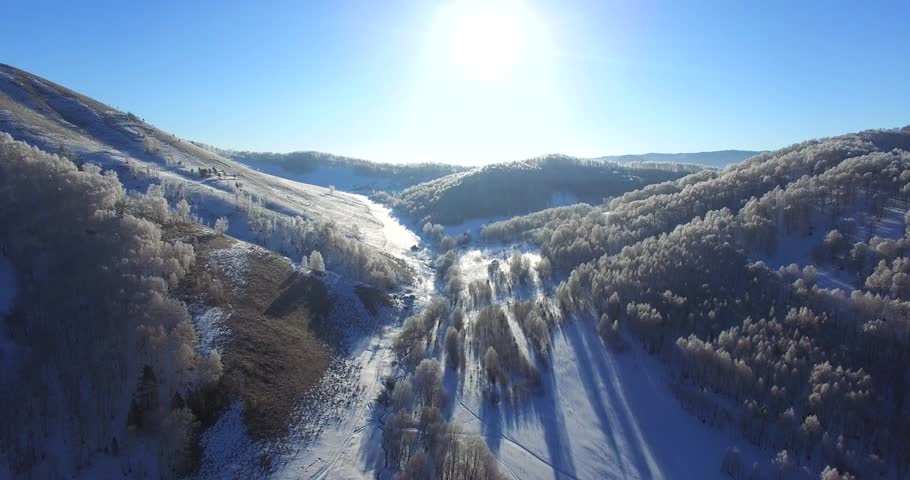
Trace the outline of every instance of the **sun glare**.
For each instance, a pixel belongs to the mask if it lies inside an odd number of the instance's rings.
[[[452,43],[453,59],[464,74],[475,80],[500,80],[508,76],[513,70],[523,54],[524,42],[519,11],[509,11],[504,5],[466,7],[456,14]]]

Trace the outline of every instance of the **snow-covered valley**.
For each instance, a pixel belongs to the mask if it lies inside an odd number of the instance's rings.
[[[446,166],[377,164],[312,152],[242,155],[285,160],[241,163],[227,151],[183,140],[136,117],[14,68],[0,64],[0,197],[7,207],[0,212],[0,293],[0,393],[8,416],[0,434],[0,478],[347,478],[480,480],[746,478],[812,479],[840,471],[869,472],[876,478],[903,478],[909,464],[902,454],[910,423],[904,398],[910,387],[902,369],[910,343],[910,227],[910,128],[870,131],[800,144],[719,170],[640,177],[638,166],[594,205],[568,182],[555,189],[548,172],[589,168],[613,179],[613,168],[559,155],[452,174],[409,186],[418,177],[446,173]],[[459,181],[471,175],[484,177],[477,185]],[[599,183],[576,171],[566,176]]]
[[[524,354],[540,372],[541,382],[536,392],[522,399],[493,403],[487,394],[480,355],[467,349],[463,372],[447,371],[445,379],[447,402],[445,411],[450,423],[483,438],[508,476],[517,479],[582,478],[634,478],[639,479],[722,478],[719,465],[727,448],[735,444],[749,462],[762,456],[731,431],[707,426],[685,411],[673,394],[664,366],[635,344],[620,353],[605,349],[590,318],[575,318],[557,327],[552,334],[552,349],[546,358],[537,357],[514,319],[509,322]],[[391,347],[405,317],[422,309],[432,297],[444,294],[431,266],[432,248],[412,252],[410,246],[429,244],[399,222],[387,208],[356,195],[382,227],[382,236],[371,240],[405,262],[416,272],[414,285],[401,295],[402,300],[396,308],[385,309],[375,330],[353,340],[343,362],[349,366],[344,379],[331,372],[325,380],[342,384],[335,401],[344,403],[344,414],[317,418],[298,418],[272,470],[263,473],[272,478],[383,478],[388,475],[382,444],[383,409],[377,402],[385,377],[404,375]],[[253,444],[242,435],[241,406],[236,404],[205,436],[206,456],[199,478],[221,478],[248,470],[262,444]],[[506,268],[511,254],[518,250],[534,266],[540,257],[533,250],[491,245],[463,247],[458,265],[465,283],[486,278],[493,260]],[[494,303],[509,306],[512,302],[533,298],[546,300],[545,289],[552,289],[552,283],[535,277],[529,286],[518,286],[496,293]],[[467,346],[476,309],[466,316]],[[441,346],[430,355],[445,359]],[[467,298],[467,288],[458,294]]]
[[[274,442],[254,442],[245,435],[242,417],[243,405],[236,404],[203,436],[204,456],[202,467],[196,478],[221,478],[254,475],[266,475],[271,478],[370,478],[384,469],[379,420],[375,402],[383,387],[383,380],[394,372],[396,360],[390,348],[406,315],[421,309],[434,294],[434,276],[427,251],[412,252],[411,247],[419,243],[420,238],[392,217],[388,208],[373,202],[361,195],[337,192],[363,203],[380,229],[367,232],[367,241],[405,262],[414,274],[413,285],[400,293],[394,307],[382,309],[374,325],[366,330],[352,325],[343,356],[337,359],[315,390],[329,392],[328,396],[316,395],[304,399],[300,406],[301,414],[292,417],[289,436]],[[331,315],[332,321],[341,324],[349,321],[352,316],[369,317],[353,292],[354,285],[342,278],[327,278],[339,300]],[[263,448],[276,453],[273,467],[264,471],[256,468],[256,458]]]
[[[447,402],[444,412],[451,423],[483,438],[508,476],[515,479],[610,478],[664,479],[687,478],[723,478],[718,467],[726,449],[736,444],[747,460],[761,457],[733,432],[709,427],[685,411],[673,394],[664,366],[636,345],[618,353],[605,349],[590,318],[575,318],[557,327],[552,334],[550,355],[538,358],[513,317],[509,322],[524,354],[540,372],[540,387],[526,398],[495,403],[490,400],[479,355],[467,348],[462,372],[446,371],[445,382]],[[256,474],[256,458],[263,448],[275,454],[271,469],[257,473],[272,478],[386,478],[389,474],[383,449],[384,408],[377,401],[387,378],[406,374],[391,348],[405,317],[418,312],[434,297],[445,295],[432,267],[433,247],[412,251],[411,245],[433,245],[400,223],[387,208],[358,195],[351,195],[369,208],[383,235],[370,240],[404,261],[416,273],[413,285],[400,294],[396,307],[383,309],[374,329],[352,337],[349,348],[340,362],[346,367],[329,371],[323,381],[339,384],[330,403],[343,405],[343,411],[312,409],[306,402],[326,403],[325,398],[303,400],[300,411],[319,411],[316,417],[294,416],[290,435],[276,444],[251,441],[244,432],[241,404],[235,404],[203,437],[205,452],[198,478],[226,478]],[[516,250],[534,266],[540,258],[532,249],[490,245],[462,247],[458,266],[465,284],[487,278],[491,262],[496,261],[504,270]],[[494,303],[507,307],[514,302],[534,298],[546,300],[546,289],[552,289],[552,281],[534,278],[529,285],[496,291]],[[472,309],[466,316],[467,345],[471,345],[471,327],[478,309]],[[331,316],[338,322],[351,313],[347,306]],[[441,345],[430,354],[446,361]],[[334,286],[339,292],[347,288],[342,281]],[[467,288],[457,294],[467,302]]]

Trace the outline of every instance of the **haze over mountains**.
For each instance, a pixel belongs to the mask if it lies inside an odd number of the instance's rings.
[[[219,151],[225,155],[260,171],[303,182],[373,195],[382,202],[406,212],[414,221],[453,225],[476,219],[524,214],[554,206],[583,202],[598,203],[607,198],[651,184],[681,177],[705,167],[720,168],[762,152],[730,151],[717,152],[629,155],[585,159],[555,154],[519,161],[498,163],[473,168],[440,164],[383,164],[318,152],[296,152],[283,154]]]
[[[739,162],[763,153],[763,151],[731,150],[688,153],[655,153],[620,155],[597,157],[597,159],[623,163],[640,163],[644,162],[665,163],[677,163],[701,165],[706,167],[723,168],[731,164]]]
[[[472,170],[482,170],[485,166],[475,167],[437,163],[411,163],[395,164],[375,162],[314,151],[304,151],[284,153],[233,151],[207,146],[210,150],[255,168],[319,185],[327,186],[333,182],[347,182],[345,190],[364,192],[379,190],[396,192],[411,186],[450,174]],[[586,159],[557,154],[544,155],[533,159],[500,163],[491,165],[506,165],[524,162],[539,163],[544,159],[573,158],[584,160],[628,164],[646,167],[650,164],[666,164],[665,168],[678,165],[680,169],[691,169],[695,166],[721,168],[762,153],[758,151],[727,150],[723,151],[688,153],[654,153],[606,156]]]
[[[734,151],[631,155],[585,159],[557,155],[471,168],[437,164],[389,165],[313,152],[282,154],[225,151],[185,140],[51,81],[3,64],[0,68],[0,336],[0,478],[441,478],[445,479],[686,478],[905,478],[910,470],[910,378],[904,373],[910,350],[910,127],[871,130],[804,142],[771,152]]]

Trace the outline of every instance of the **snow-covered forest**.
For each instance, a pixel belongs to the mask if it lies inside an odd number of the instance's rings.
[[[581,159],[562,155],[549,155],[528,160],[490,165],[452,174],[407,188],[399,194],[377,193],[375,198],[405,212],[417,221],[453,225],[477,218],[492,218],[525,214],[557,205],[585,202],[596,203],[651,184],[676,179],[701,168],[696,166],[644,164],[625,166],[606,161]]]
[[[219,380],[223,368],[218,351],[201,352],[186,305],[170,295],[197,260],[192,245],[162,240],[160,224],[174,214],[160,196],[127,196],[115,173],[87,164],[80,168],[66,158],[48,154],[0,133],[0,193],[2,200],[0,246],[16,272],[16,291],[13,306],[3,322],[2,369],[0,376],[3,408],[2,451],[6,459],[0,473],[55,478],[86,467],[99,452],[129,455],[128,448],[142,449],[162,472],[185,472],[189,467],[195,416],[182,402],[194,392]],[[127,440],[128,431],[147,432],[149,442],[140,447]]]

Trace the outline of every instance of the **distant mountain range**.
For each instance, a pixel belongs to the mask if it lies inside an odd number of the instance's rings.
[[[686,153],[652,153],[605,156],[594,158],[598,160],[602,160],[623,163],[653,162],[660,163],[686,163],[718,168],[723,168],[731,164],[739,162],[765,152],[759,151],[737,150],[723,150],[717,151]]]

